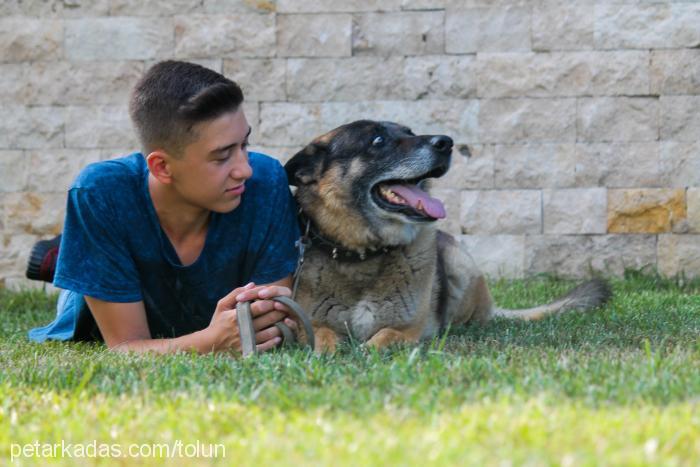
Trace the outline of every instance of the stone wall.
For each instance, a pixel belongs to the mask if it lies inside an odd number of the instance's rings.
[[[285,160],[312,137],[358,117],[401,121],[420,133],[446,133],[457,141],[452,171],[436,185],[436,193],[447,202],[449,216],[442,227],[459,235],[488,274],[516,277],[545,272],[577,277],[596,272],[621,275],[625,268],[656,268],[665,275],[700,275],[700,1],[607,0],[544,1],[468,0],[153,0],[3,0],[0,9],[0,282],[13,287],[28,284],[21,279],[31,243],[61,231],[66,188],[79,169],[90,162],[125,154],[137,148],[125,106],[131,86],[150,64],[171,57],[199,62],[237,80],[247,93],[246,115],[254,127],[253,146]]]

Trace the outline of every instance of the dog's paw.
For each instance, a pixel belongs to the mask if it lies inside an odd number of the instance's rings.
[[[325,327],[314,328],[315,345],[315,349],[314,349],[316,353],[331,353],[335,352],[338,342],[338,337],[336,333],[329,328]]]

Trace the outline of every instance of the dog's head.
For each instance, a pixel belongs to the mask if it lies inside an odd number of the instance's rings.
[[[322,234],[350,249],[361,251],[383,247],[410,243],[421,227],[445,216],[444,204],[427,193],[427,179],[443,176],[449,168],[453,143],[450,137],[439,135],[414,135],[409,128],[395,123],[361,120],[342,126],[316,139],[289,160],[285,166],[290,183],[297,187],[296,198],[305,214],[311,219]]]

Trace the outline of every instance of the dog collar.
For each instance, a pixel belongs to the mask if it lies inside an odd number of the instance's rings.
[[[398,248],[397,246],[385,247],[374,250],[367,250],[364,252],[359,252],[345,248],[340,244],[333,241],[323,236],[313,222],[300,211],[299,218],[302,229],[305,233],[302,238],[302,242],[312,245],[325,252],[333,259],[340,262],[360,262],[380,256]]]

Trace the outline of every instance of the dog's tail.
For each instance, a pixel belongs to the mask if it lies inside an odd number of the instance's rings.
[[[603,305],[612,297],[612,292],[608,283],[601,279],[593,279],[578,286],[563,296],[548,304],[528,309],[511,310],[498,308],[494,309],[493,316],[510,319],[533,320],[538,320],[550,315],[575,310],[579,310],[584,311],[593,309]]]

